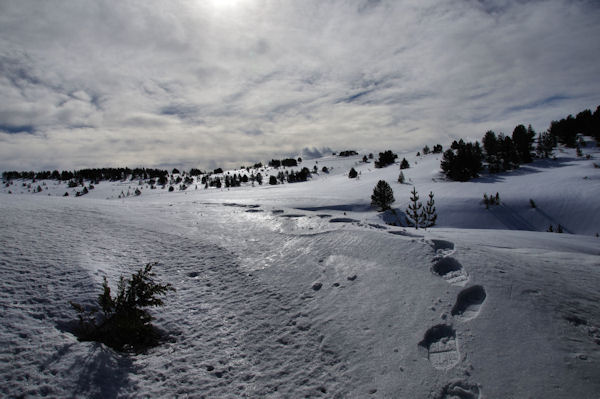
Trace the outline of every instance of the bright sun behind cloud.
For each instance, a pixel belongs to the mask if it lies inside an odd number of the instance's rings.
[[[249,0],[210,0],[210,4],[215,8],[224,10],[237,8],[245,3],[248,3]]]

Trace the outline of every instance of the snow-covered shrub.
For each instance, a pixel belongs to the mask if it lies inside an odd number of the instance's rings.
[[[159,335],[151,323],[152,317],[145,308],[162,306],[164,301],[160,298],[170,291],[175,291],[170,284],[161,284],[154,281],[154,274],[151,269],[156,263],[150,263],[127,279],[121,277],[119,281],[116,296],[111,296],[111,290],[105,277],[103,282],[102,291],[98,298],[99,309],[95,308],[87,312],[82,305],[71,302],[72,307],[79,313],[79,324],[76,332],[80,341],[94,341],[101,342],[118,351],[131,350],[138,350],[158,344]],[[97,314],[100,309],[102,314]]]

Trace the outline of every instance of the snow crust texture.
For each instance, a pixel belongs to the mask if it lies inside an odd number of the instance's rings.
[[[425,333],[423,340],[418,345],[427,350],[427,357],[433,367],[439,370],[449,370],[461,362],[461,356],[456,331],[451,324],[438,324],[428,329]],[[456,252],[454,243],[450,241],[435,239],[430,241],[434,254],[432,272],[436,275],[441,277],[452,285],[464,286],[469,280],[468,275],[461,263],[451,256]],[[486,297],[485,289],[480,285],[474,285],[460,291],[450,314],[459,322],[468,321],[478,316],[480,308]],[[434,397],[441,399],[447,399],[456,398],[463,399],[480,398],[481,386],[462,379],[457,379],[444,386],[440,394]],[[445,313],[442,318],[446,319],[448,317]]]
[[[463,183],[440,181],[436,156],[409,158],[412,168],[402,171],[420,193],[435,192],[440,225],[428,230],[400,228],[403,207],[413,186],[393,183],[397,209],[380,214],[369,208],[368,197],[378,179],[396,182],[398,167],[376,169],[359,159],[326,157],[318,161],[330,169],[307,183],[217,190],[178,191],[144,188],[140,197],[116,197],[136,185],[128,181],[100,183],[84,197],[57,197],[65,193],[65,183],[47,182],[42,193],[29,193],[21,181],[1,189],[0,202],[0,397],[28,397],[123,398],[434,398],[597,398],[600,385],[600,248],[596,236],[600,203],[589,199],[600,196],[600,175],[590,162],[561,152],[557,161],[541,161],[514,172]],[[104,276],[114,288],[118,279],[155,260],[158,279],[175,287],[162,308],[152,310],[156,326],[164,333],[161,345],[140,354],[119,354],[101,344],[77,341],[73,334],[77,316],[68,301],[94,306]],[[481,203],[481,194],[499,190],[502,204],[488,209]],[[546,233],[547,226],[560,224],[571,234]],[[346,178],[350,165],[360,172],[358,180]]]

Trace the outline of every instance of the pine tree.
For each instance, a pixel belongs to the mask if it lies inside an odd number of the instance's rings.
[[[490,173],[497,173],[502,170],[500,158],[498,154],[500,147],[495,132],[491,131],[486,132],[482,141],[484,151],[486,155],[485,159],[488,164],[488,169]]]
[[[348,175],[349,178],[356,178],[358,174],[356,170],[353,168],[352,167]]]
[[[537,139],[536,152],[537,156],[541,158],[548,158],[552,155],[553,149],[555,146],[555,137],[548,132],[544,132],[539,134]]]
[[[403,184],[405,183],[405,177],[402,171],[401,171],[398,178],[398,183]]]
[[[379,211],[384,211],[391,208],[390,206],[395,200],[393,196],[393,191],[389,184],[383,180],[380,180],[375,187],[372,194],[371,199],[371,205],[379,209]]]
[[[512,142],[514,143],[515,151],[517,152],[520,163],[528,163],[532,162],[531,153],[533,149],[532,147],[534,140],[535,136],[535,132],[530,124],[528,128],[523,125],[519,125],[515,127],[512,136]]]
[[[482,162],[483,156],[479,142],[471,143],[465,143],[462,139],[457,142],[453,141],[451,148],[444,153],[440,166],[448,178],[459,181],[467,181],[472,178],[477,177],[482,168]]]
[[[424,220],[424,214],[422,210],[423,207],[421,202],[419,202],[419,197],[416,191],[415,186],[411,192],[410,203],[406,211],[407,216],[409,224],[414,226],[416,230],[423,224]]]
[[[429,199],[424,208],[423,214],[423,218],[425,227],[431,227],[435,225],[437,219],[437,215],[435,205],[434,196],[433,192],[430,192]]]
[[[155,263],[148,263],[146,267],[131,275],[131,279],[120,278],[115,296],[111,296],[111,291],[105,276],[102,287],[102,292],[98,297],[97,302],[100,308],[87,312],[82,305],[70,301],[73,308],[78,312],[79,322],[77,333],[80,340],[101,342],[119,351],[131,349],[143,349],[158,344],[159,333],[152,325],[153,318],[146,309],[150,307],[159,307],[164,305],[162,297],[175,289],[169,284],[158,283],[154,280],[155,274],[151,271]],[[98,309],[103,313],[101,317],[95,316]]]

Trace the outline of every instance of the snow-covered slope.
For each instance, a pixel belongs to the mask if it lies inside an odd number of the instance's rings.
[[[44,192],[32,194],[18,181],[0,193],[0,358],[0,395],[8,397],[134,397],[281,398],[285,397],[416,398],[596,398],[600,388],[600,242],[597,237],[600,178],[596,149],[588,147],[592,160],[577,158],[567,149],[554,161],[538,162],[513,172],[459,184],[441,179],[437,156],[406,156],[412,167],[403,172],[411,184],[397,184],[398,165],[378,170],[354,158],[325,157],[316,161],[330,170],[305,183],[223,189],[188,188],[185,192],[143,189],[142,195],[117,199],[121,191],[138,187],[138,182],[100,183],[84,197],[60,197],[67,188],[48,181]],[[168,296],[165,307],[153,311],[157,326],[165,332],[166,342],[142,355],[123,355],[96,343],[78,342],[70,332],[76,317],[68,302],[94,303],[104,275],[114,286],[119,275],[129,273],[154,260],[160,281],[172,283],[177,290]],[[369,207],[371,189],[380,178],[393,186],[398,214],[406,207],[413,184],[422,196],[433,190],[439,215],[438,226],[424,231],[386,225],[392,215],[379,215]],[[501,205],[487,210],[481,202],[483,193],[500,193]],[[569,234],[545,233],[549,224],[562,225]],[[346,177],[351,166],[361,173],[356,181]],[[312,168],[314,160],[300,165]],[[530,197],[538,206],[531,209]]]

